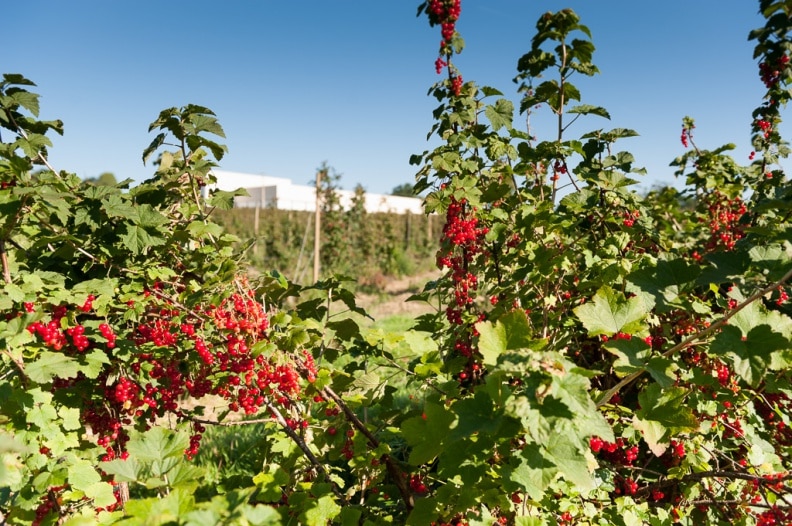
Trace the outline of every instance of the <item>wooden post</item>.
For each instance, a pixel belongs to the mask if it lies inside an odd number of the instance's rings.
[[[405,211],[406,218],[405,231],[404,244],[404,248],[405,252],[409,251],[411,246],[411,219],[412,213],[408,210]]]
[[[433,236],[432,213],[426,215],[427,219],[427,223],[426,240],[427,245],[431,245],[434,241]]]
[[[260,210],[260,203],[257,203],[254,212],[254,238],[256,241],[254,245],[254,252],[257,256],[259,253],[259,244],[260,246],[259,237],[259,232]]]
[[[321,211],[321,184],[322,170],[317,170],[316,179],[316,193],[315,216],[314,241],[314,254],[313,277],[313,281],[316,282],[319,280],[320,264],[320,241]]]

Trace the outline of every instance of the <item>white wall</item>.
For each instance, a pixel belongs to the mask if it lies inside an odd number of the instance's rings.
[[[212,185],[211,189],[217,189],[225,191],[233,191],[242,188],[252,188],[259,187],[276,186],[284,184],[291,184],[290,179],[269,176],[213,169],[212,174],[216,177],[217,181],[215,185]]]
[[[251,196],[235,198],[235,207],[272,207],[288,210],[314,211],[316,200],[315,187],[304,185],[293,185],[289,179],[219,170],[212,170],[218,182],[212,188],[229,191],[244,187]],[[365,193],[365,208],[368,213],[382,212],[423,214],[422,200],[417,198]],[[351,205],[355,192],[346,190],[338,190],[340,205],[347,210]]]

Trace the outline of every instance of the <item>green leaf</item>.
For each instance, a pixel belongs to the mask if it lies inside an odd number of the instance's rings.
[[[234,191],[228,191],[216,190],[212,192],[207,201],[209,206],[215,207],[220,210],[229,210],[233,208],[234,204],[234,198],[237,196],[250,196],[246,189],[241,188]]]
[[[493,131],[497,131],[505,126],[507,129],[511,128],[514,110],[512,102],[505,99],[500,99],[496,101],[494,105],[487,105],[485,109],[485,114],[492,127]]]
[[[101,481],[86,486],[83,490],[87,498],[93,500],[93,505],[97,507],[106,507],[116,503],[116,497],[115,497],[112,483]]]
[[[48,351],[43,351],[39,355],[37,360],[29,364],[26,368],[27,376],[33,381],[37,383],[48,383],[54,378],[75,378],[81,369],[79,363],[73,358],[60,353],[56,353]]]
[[[647,294],[656,304],[657,312],[667,312],[676,308],[685,307],[679,296],[692,288],[696,279],[700,273],[698,265],[694,265],[681,258],[667,260],[659,260],[654,268],[649,267],[641,269],[630,274],[627,278],[630,283],[642,293]]]
[[[524,310],[515,310],[503,316],[494,323],[487,321],[477,323],[476,328],[480,334],[478,344],[479,350],[483,357],[483,363],[489,365],[497,364],[498,357],[506,351],[530,348],[534,342],[530,337],[532,332]]]
[[[79,430],[84,428],[84,426],[80,420],[80,409],[76,407],[70,407],[62,406],[58,408],[58,414],[62,421],[62,427],[66,430]]]
[[[13,283],[7,283],[3,286],[2,290],[12,302],[17,303],[23,302],[25,298],[25,294],[21,288],[17,285]]]
[[[193,221],[187,226],[188,230],[192,236],[199,238],[209,235],[217,237],[223,233],[223,227],[215,223],[200,221]]]
[[[645,367],[651,353],[651,348],[643,339],[634,337],[628,340],[622,339],[614,339],[604,343],[602,348],[619,358],[614,363],[614,370],[621,376],[625,376],[636,371],[641,370]]]
[[[68,470],[68,477],[70,485],[75,489],[85,492],[86,489],[101,481],[101,476],[89,462],[75,459],[69,463]],[[109,486],[106,482],[105,484]]]
[[[169,219],[148,204],[142,204],[137,207],[137,219],[135,223],[143,227],[157,227],[168,223]]]
[[[636,335],[646,331],[647,327],[644,321],[649,311],[644,301],[637,296],[627,299],[620,293],[616,292],[608,286],[604,286],[596,292],[592,302],[586,303],[574,309],[575,314],[588,331],[589,336],[596,336],[601,335],[612,336],[619,332]]]
[[[183,433],[179,433],[157,426],[144,433],[135,433],[128,443],[127,450],[130,455],[143,462],[158,461],[170,458],[182,458],[184,450],[189,446],[189,438]]]
[[[198,133],[204,131],[221,137],[225,137],[225,133],[215,117],[209,111],[210,115],[202,114],[191,114],[188,119],[193,126],[193,133]]]
[[[12,93],[10,89],[8,91],[8,98],[14,103],[28,110],[33,116],[38,117],[40,108],[39,105],[39,95],[22,89],[18,89]],[[10,105],[6,101],[4,105]]]
[[[305,520],[306,526],[325,526],[331,523],[334,518],[341,512],[341,507],[335,501],[332,495],[326,495],[316,500],[311,501],[311,508],[304,512]]]
[[[671,387],[664,390],[658,383],[652,383],[641,392],[638,397],[640,408],[636,410],[633,422],[634,427],[643,433],[643,437],[655,453],[664,451],[664,445],[668,444],[671,435],[681,432],[698,430],[699,423],[687,401],[688,391],[681,387]]]
[[[646,365],[646,370],[657,383],[663,388],[669,388],[675,383],[677,379],[674,373],[678,368],[677,364],[672,360],[659,356],[652,356]]]
[[[460,440],[476,434],[492,434],[496,432],[500,426],[502,421],[502,415],[494,409],[492,400],[485,391],[479,390],[472,399],[470,398],[461,400],[454,404],[453,409],[458,417],[458,422],[454,429],[449,431],[450,436],[448,440],[453,441]]]
[[[327,327],[335,332],[337,337],[344,341],[350,341],[354,338],[360,336],[360,326],[351,318],[346,318],[341,320],[329,322],[327,323]]]
[[[575,485],[577,489],[584,493],[594,488],[594,480],[590,469],[588,460],[585,455],[582,447],[577,443],[573,441],[567,433],[559,432],[561,433],[554,433],[551,438],[545,446],[551,461],[556,465],[563,476]]]
[[[584,104],[580,104],[572,107],[567,110],[567,113],[576,114],[588,115],[589,114],[600,116],[610,120],[610,115],[606,109],[602,107]]]
[[[125,460],[119,459],[115,459],[111,461],[100,463],[100,468],[109,475],[113,475],[116,482],[130,482],[137,481],[140,473],[140,463],[134,458],[131,457]]]
[[[142,160],[144,165],[145,165],[150,156],[160,147],[165,143],[166,133],[159,133],[152,141],[149,146],[145,148],[142,154]],[[150,132],[152,129],[150,127]]]
[[[738,326],[726,325],[711,344],[710,351],[713,355],[729,357],[733,361],[735,373],[751,386],[756,387],[763,381],[771,362],[773,352],[789,349],[789,340],[766,324],[753,326],[745,337]]]
[[[137,220],[138,212],[134,205],[127,199],[117,194],[112,194],[102,201],[102,207],[107,215],[112,218],[114,217]]]
[[[262,471],[253,477],[253,482],[260,490],[259,499],[263,502],[279,502],[283,493],[282,487],[290,482],[288,473],[276,465],[270,465],[267,472]]]
[[[559,375],[553,375],[551,385],[551,395],[563,403],[573,415],[573,424],[579,433],[579,437],[586,438],[595,435],[608,441],[614,440],[612,429],[605,418],[598,410],[594,402],[589,395],[590,385],[588,378],[573,372],[565,372]]]
[[[341,526],[357,526],[361,524],[362,510],[352,506],[346,504],[343,508],[340,514],[340,520]]]
[[[160,237],[156,237],[149,234],[144,227],[133,225],[126,225],[126,233],[122,237],[122,241],[127,248],[134,254],[141,254],[147,251],[149,248],[165,244],[165,240]]]
[[[401,428],[405,439],[412,448],[409,457],[410,464],[417,465],[429,462],[443,451],[449,436],[449,432],[457,417],[441,405],[427,403],[424,408],[424,415],[406,419],[402,424]]]
[[[94,379],[100,375],[107,365],[112,364],[106,353],[97,348],[92,350],[84,356],[85,365],[80,369],[87,378]]]
[[[705,286],[712,284],[720,285],[719,284],[732,282],[738,279],[748,268],[750,261],[748,254],[741,252],[732,251],[728,252],[716,252],[708,255],[704,258],[712,265],[704,270],[697,280],[698,284]]]
[[[37,157],[42,150],[49,146],[52,146],[50,139],[43,135],[39,134],[29,134],[27,138],[19,138],[15,141],[15,145],[22,149],[27,157],[33,158]]]
[[[512,492],[521,490],[526,492],[532,500],[538,501],[542,500],[545,491],[558,473],[558,467],[548,458],[537,444],[527,444],[518,455],[509,457],[501,469],[501,473],[506,491]]]

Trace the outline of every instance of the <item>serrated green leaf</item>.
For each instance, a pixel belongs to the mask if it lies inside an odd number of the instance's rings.
[[[502,415],[494,409],[493,403],[486,391],[477,391],[473,398],[463,399],[454,404],[453,409],[457,416],[457,424],[453,430],[449,430],[449,440],[453,442],[477,434],[491,434],[496,432],[502,423]]]
[[[557,466],[559,471],[565,478],[574,484],[578,490],[584,493],[594,488],[595,484],[589,464],[581,445],[572,440],[567,433],[554,433],[551,438],[545,446],[550,461]]]
[[[360,326],[351,318],[346,318],[341,320],[329,322],[327,323],[327,327],[335,332],[336,336],[344,341],[350,341],[360,335]]]
[[[194,237],[199,238],[208,235],[217,237],[223,233],[223,227],[215,223],[200,221],[193,221],[188,226],[188,230]]]
[[[498,99],[494,105],[487,105],[485,109],[485,114],[491,125],[493,131],[497,131],[505,126],[507,129],[511,128],[514,110],[512,102],[505,99]]]
[[[541,501],[545,491],[558,473],[558,468],[541,449],[538,444],[528,444],[522,450],[519,455],[511,456],[503,466],[501,470],[501,475],[504,481],[504,487],[508,492],[525,491],[533,501]]]
[[[498,357],[506,351],[526,349],[531,348],[535,342],[530,338],[532,331],[523,310],[515,310],[503,316],[494,323],[487,321],[477,323],[476,328],[480,334],[478,343],[479,351],[483,357],[483,363],[487,365],[493,365],[497,364]]]
[[[168,223],[169,219],[148,204],[142,204],[137,207],[137,217],[135,221],[139,226],[146,227],[157,227]]]
[[[184,450],[189,446],[189,439],[184,433],[180,433],[160,427],[155,427],[145,433],[135,433],[128,443],[127,450],[130,455],[143,462],[158,461],[169,458],[182,458]]]
[[[253,482],[258,487],[261,492],[259,496],[260,500],[264,502],[277,502],[281,500],[283,489],[281,488],[289,482],[289,475],[282,469],[278,466],[269,466],[268,471],[259,473],[253,477]]]
[[[83,429],[84,427],[80,420],[80,410],[75,407],[69,407],[63,406],[58,409],[58,414],[62,421],[62,427],[66,430],[76,430]]]
[[[762,382],[771,362],[773,352],[789,349],[789,341],[781,334],[773,330],[770,325],[762,324],[753,327],[749,330],[747,336],[743,336],[740,327],[728,325],[716,336],[710,347],[710,351],[713,355],[731,358],[735,373],[751,386],[756,387]]]
[[[7,92],[8,94],[8,98],[14,103],[28,110],[33,116],[38,117],[40,108],[39,105],[39,95],[22,89],[18,89],[12,93],[10,88]],[[3,105],[9,105],[7,101]]]
[[[684,307],[679,296],[692,288],[700,273],[699,267],[690,263],[683,259],[679,258],[670,260],[659,260],[655,267],[643,268],[630,274],[627,279],[637,290],[631,288],[631,292],[640,292],[649,295],[655,303],[658,312],[667,312],[676,308]]]
[[[106,507],[116,503],[116,497],[115,497],[112,484],[107,482],[101,481],[102,482],[97,482],[88,486],[83,490],[87,498],[93,500],[93,505],[97,507]]]
[[[571,372],[565,372],[559,375],[552,375],[550,395],[563,403],[573,415],[573,424],[579,433],[579,437],[586,438],[595,435],[605,440],[613,441],[613,431],[605,418],[597,409],[596,405],[589,395],[590,383],[587,377]]]
[[[335,501],[333,496],[326,495],[318,499],[311,501],[310,508],[304,512],[305,520],[306,526],[325,526],[331,523],[334,518],[341,512],[341,507]]]
[[[681,432],[687,432],[697,430],[699,423],[687,401],[688,391],[681,387],[672,387],[664,389],[657,383],[652,383],[643,390],[638,396],[640,408],[636,410],[632,425],[637,429],[643,432],[643,437],[649,445],[653,452],[662,454],[672,435]]]
[[[134,458],[129,458],[125,460],[121,459],[115,459],[111,461],[100,463],[100,468],[108,474],[113,476],[116,482],[132,482],[138,480],[140,469],[140,463]]]
[[[228,191],[216,190],[212,192],[207,201],[209,206],[215,207],[220,210],[229,210],[233,208],[234,204],[234,198],[237,196],[250,196],[246,189],[241,188],[234,191]]]
[[[121,239],[124,245],[134,254],[141,254],[145,252],[150,248],[165,244],[165,240],[160,237],[150,235],[143,226],[131,225],[126,225],[126,232]]]
[[[649,311],[644,301],[637,297],[627,299],[620,293],[616,292],[607,285],[598,290],[592,301],[584,304],[574,309],[575,314],[588,331],[589,336],[596,336],[601,335],[612,336],[620,331],[627,334],[636,335],[646,331],[647,327],[644,321]]]
[[[402,424],[402,431],[406,441],[413,447],[408,460],[415,465],[419,465],[430,461],[442,452],[449,436],[449,432],[456,419],[455,415],[440,405],[427,403],[424,408],[425,417],[419,416],[406,419]]]
[[[189,117],[189,121],[193,126],[193,133],[206,132],[222,137],[226,137],[222,127],[214,116],[203,114],[191,114]]]
[[[628,340],[622,339],[609,340],[602,348],[619,358],[614,363],[614,367],[620,376],[625,376],[636,371],[644,368],[651,354],[651,346],[646,343],[643,339],[634,337]]]
[[[26,370],[26,374],[32,381],[43,384],[48,383],[54,378],[62,378],[66,379],[76,377],[81,368],[79,362],[73,358],[60,353],[56,353],[48,351],[42,351],[35,361],[27,365]]]
[[[602,107],[584,104],[580,104],[572,107],[567,110],[567,113],[576,114],[588,115],[589,114],[600,116],[610,120],[610,114],[606,109]]]
[[[435,351],[438,349],[437,341],[433,338],[431,333],[421,331],[409,330],[402,334],[405,343],[409,349],[412,355],[420,355],[425,356],[427,353]]]
[[[13,283],[5,283],[1,291],[13,302],[17,303],[21,303],[25,298],[25,294],[21,288],[17,285]]]
[[[68,467],[68,477],[69,483],[74,489],[85,492],[89,488],[101,481],[101,476],[89,462],[78,460],[73,460]],[[105,483],[104,484],[109,486],[109,484]]]

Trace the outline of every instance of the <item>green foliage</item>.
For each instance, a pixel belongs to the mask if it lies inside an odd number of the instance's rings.
[[[411,214],[369,213],[360,206],[347,208],[339,214],[344,235],[335,236],[336,249],[342,256],[334,260],[328,259],[321,269],[321,276],[336,274],[350,276],[364,289],[380,290],[387,277],[407,275],[433,268],[437,240],[441,237],[442,218]],[[314,228],[314,213],[266,208],[257,211],[247,208],[235,208],[227,210],[215,210],[212,217],[229,233],[241,239],[239,247],[247,250],[247,258],[254,267],[266,271],[277,269],[296,282],[305,282],[310,273]],[[251,246],[245,240],[254,240],[255,244]],[[256,238],[256,217],[259,225]],[[321,240],[326,240],[323,230]]]
[[[407,183],[402,184],[398,185],[392,189],[391,194],[395,196],[413,197],[415,196],[413,184]]]
[[[754,117],[752,163],[745,167],[727,155],[732,145],[706,150],[695,145],[692,118],[683,120],[681,140],[687,151],[674,160],[685,189],[656,189],[643,199],[630,188],[642,171],[628,152],[617,151],[614,143],[637,134],[630,129],[594,130],[569,139],[569,125],[580,117],[608,117],[608,110],[588,104],[569,81],[573,73],[594,75],[592,34],[570,9],[541,16],[531,48],[517,63],[522,113],[544,105],[558,117],[553,140],[541,141],[514,126],[514,105],[498,90],[464,82],[452,59],[461,49],[459,0],[433,0],[418,7],[444,34],[437,66],[449,76],[434,86],[437,148],[412,157],[427,210],[446,217],[435,262],[444,274],[415,296],[439,307],[409,329],[362,328],[356,320],[366,314],[338,276],[300,287],[277,272],[247,277],[239,240],[211,219],[230,205],[234,192],[203,193],[216,162],[226,153],[222,129],[210,109],[192,105],[164,110],[149,128],[157,133],[142,159],[156,159],[154,176],[141,184],[86,185],[73,174],[53,171],[47,160],[48,131],[62,132],[60,121],[38,121],[38,98],[23,75],[5,74],[0,85],[0,125],[13,139],[0,145],[0,288],[0,520],[7,524],[252,525],[301,524],[548,524],[784,524],[792,520],[790,479],[792,320],[787,300],[792,268],[789,183],[777,161],[788,153],[777,127],[789,96],[790,2],[760,1],[767,25],[751,33],[767,95]],[[357,262],[379,251],[364,246],[373,232],[384,240],[396,268],[396,228],[371,229],[360,188],[350,211],[342,213],[334,199],[335,173],[322,165],[328,250],[343,259],[343,239],[358,249]],[[269,236],[303,238],[297,218]]]

